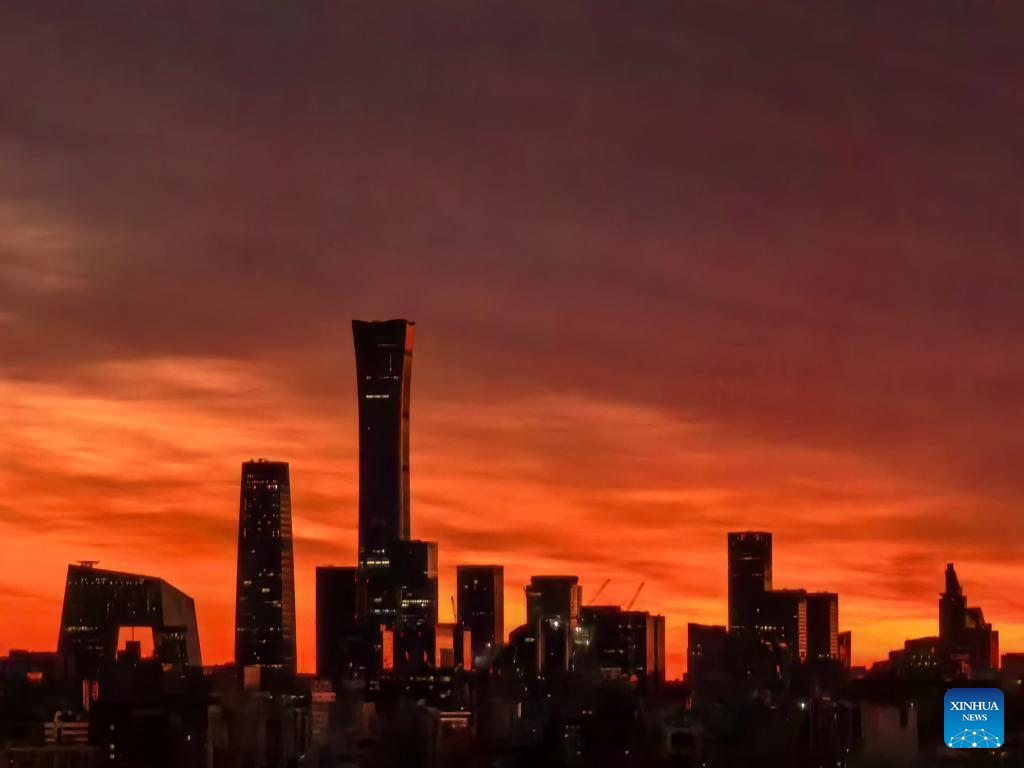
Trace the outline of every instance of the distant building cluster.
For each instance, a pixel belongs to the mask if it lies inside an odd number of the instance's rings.
[[[525,589],[527,623],[512,633],[512,642],[506,647],[504,625],[504,570],[500,564],[458,564],[453,624],[438,623],[438,545],[434,542],[410,539],[409,448],[410,385],[415,324],[404,320],[353,323],[356,363],[359,423],[359,553],[356,567],[325,566],[317,569],[317,676],[334,681],[363,680],[376,686],[382,676],[413,678],[439,670],[484,669],[508,663],[524,674],[540,676],[594,662],[608,675],[621,675],[641,681],[664,681],[664,617],[606,607],[584,607],[576,576],[536,576]]]
[[[945,574],[945,589],[939,600],[939,635],[907,640],[903,649],[890,652],[888,660],[874,665],[875,672],[905,677],[918,677],[939,674],[975,677],[988,675],[999,668],[999,633],[986,622],[981,607],[969,607],[952,562],[947,563]],[[1008,654],[1011,661],[1019,654]]]
[[[405,320],[353,323],[358,398],[359,458],[358,560],[352,565],[316,567],[316,673],[303,675],[297,668],[291,478],[286,462],[258,459],[242,463],[238,520],[234,663],[203,667],[194,600],[159,578],[97,568],[93,561],[69,565],[56,654],[15,651],[0,661],[0,765],[4,768],[208,768],[520,766],[825,766],[919,765],[943,752],[944,765],[956,765],[933,734],[932,698],[951,684],[1001,686],[1024,712],[1024,653],[999,656],[998,633],[967,600],[952,564],[947,565],[936,636],[914,639],[869,670],[852,666],[852,634],[841,630],[838,593],[776,588],[773,578],[773,536],[764,530],[727,534],[728,584],[727,625],[688,624],[686,680],[665,681],[666,629],[664,616],[632,609],[643,583],[625,606],[596,603],[607,582],[586,602],[576,575],[535,575],[523,589],[526,623],[505,634],[504,568],[496,564],[458,564],[452,623],[439,622],[438,544],[412,538],[409,484],[409,417],[415,324]],[[1022,759],[1010,738],[1000,757]]]
[[[833,592],[809,592],[804,589],[775,589],[773,583],[773,541],[771,532],[745,531],[728,533],[728,627],[694,624],[688,624],[688,675],[692,681],[705,683],[715,680],[729,682],[735,674],[746,680],[757,679],[764,685],[777,684],[799,664],[822,674],[828,670],[849,672],[851,666],[852,634],[839,631],[839,595]]]

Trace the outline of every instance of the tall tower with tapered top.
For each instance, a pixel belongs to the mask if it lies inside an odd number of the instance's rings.
[[[358,398],[359,444],[359,568],[387,567],[390,563],[394,542],[410,539],[409,426],[412,357],[414,322],[399,319],[375,322],[353,320]]]

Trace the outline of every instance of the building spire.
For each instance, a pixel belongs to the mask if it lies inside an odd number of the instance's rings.
[[[959,597],[963,595],[962,588],[959,582],[953,563],[947,563],[945,574],[945,595],[950,596],[955,596]]]

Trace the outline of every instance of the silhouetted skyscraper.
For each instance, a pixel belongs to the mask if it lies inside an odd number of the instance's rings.
[[[714,679],[723,679],[726,674],[725,664],[727,647],[729,637],[725,626],[689,623],[687,627],[687,679],[693,682],[703,682]]]
[[[525,588],[526,604],[526,626],[529,634],[534,638],[536,653],[534,668],[540,675],[569,670],[572,661],[572,654],[579,624],[582,590],[576,576],[534,576]]]
[[[530,584],[525,587],[527,624],[533,625],[542,620],[551,620],[568,624],[571,630],[578,626],[582,599],[582,588],[578,583],[578,576],[550,576],[532,576]]]
[[[784,648],[801,661],[807,660],[807,592],[801,589],[784,589],[765,592],[760,600],[757,633],[760,637],[778,648]]]
[[[395,548],[395,560],[392,569],[397,587],[398,602],[398,624],[404,628],[436,626],[438,618],[438,556],[437,543],[417,540],[398,542]]]
[[[240,666],[254,665],[294,672],[296,665],[295,604],[290,488],[288,463],[261,460],[243,463],[242,468],[237,570],[235,663]]]
[[[767,532],[749,532],[732,532],[728,534],[728,608],[729,628],[730,632],[746,632],[754,629],[763,622],[758,619],[762,606],[764,593],[772,589],[772,534]]]
[[[504,642],[503,566],[497,565],[458,565],[457,570],[457,621],[471,630],[472,659],[474,665],[478,665],[489,656],[493,649]]]
[[[393,543],[410,537],[409,424],[414,323],[403,319],[376,322],[352,321],[356,360],[359,425],[359,564],[361,568],[386,566],[390,561],[390,550]]]
[[[807,623],[807,657],[809,661],[839,660],[839,597],[837,593],[829,592],[807,593],[806,599]]]
[[[414,674],[431,666],[435,657],[435,643],[438,607],[437,543],[433,542],[411,540],[395,542],[392,549],[392,562],[387,571],[391,586],[388,595],[390,599],[397,599],[395,620],[390,624],[381,616],[378,624],[395,627],[394,640],[394,662],[396,671],[405,674]],[[370,575],[380,576],[380,569]]]
[[[939,619],[940,639],[945,653],[967,655],[971,673],[983,672],[997,667],[999,658],[998,631],[993,631],[991,623],[986,623],[981,607],[969,607],[952,562],[948,563],[945,572],[945,592],[941,595],[939,603]]]
[[[362,622],[365,617],[365,588],[355,567],[316,567],[316,654],[317,676],[326,678],[355,677],[360,675],[369,662],[366,657],[367,635]]]
[[[947,563],[945,573],[945,591],[940,595],[939,610],[939,623],[940,637],[950,643],[958,632],[965,626],[967,609],[966,599],[956,573],[953,563]]]
[[[587,657],[604,677],[623,677],[633,680],[642,687],[659,685],[665,681],[665,620],[663,616],[651,614],[645,611],[624,611],[618,606],[583,606],[580,611],[580,624],[585,643],[584,649]]]

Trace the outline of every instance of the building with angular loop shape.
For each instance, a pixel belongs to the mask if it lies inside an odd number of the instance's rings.
[[[79,679],[95,676],[105,664],[116,661],[121,628],[145,627],[152,629],[154,657],[165,663],[200,667],[202,663],[194,600],[160,578],[97,568],[90,564],[69,565],[67,576],[58,643],[58,654],[65,676]]]

